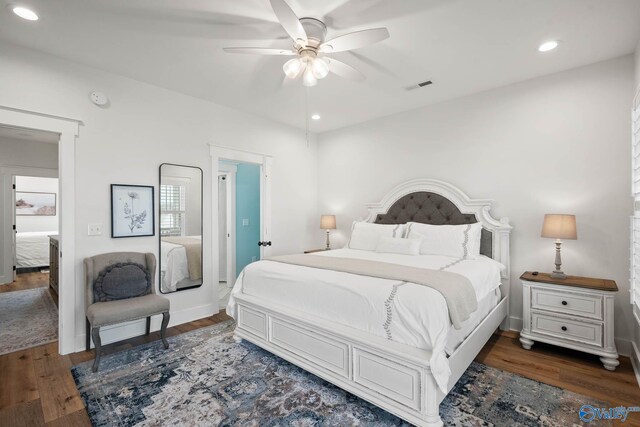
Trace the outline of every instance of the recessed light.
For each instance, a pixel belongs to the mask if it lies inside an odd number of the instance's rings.
[[[39,18],[37,14],[32,10],[25,7],[19,6],[13,6],[12,9],[13,13],[22,18],[26,20],[33,21],[37,21]]]
[[[318,114],[313,114],[311,117],[311,119],[316,120],[320,120],[321,116]]]
[[[547,52],[552,50],[558,47],[559,42],[554,40],[550,41],[548,41],[543,43],[538,47],[538,51],[543,52]]]

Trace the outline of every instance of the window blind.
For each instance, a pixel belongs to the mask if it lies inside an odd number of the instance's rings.
[[[160,207],[161,211],[160,220],[160,227],[161,235],[170,236],[180,236],[185,235],[186,213],[186,187],[179,185],[164,184],[160,186]]]

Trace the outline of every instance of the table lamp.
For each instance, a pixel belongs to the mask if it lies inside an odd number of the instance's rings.
[[[541,237],[550,238],[555,238],[556,251],[555,264],[556,268],[550,276],[557,279],[566,279],[567,277],[561,269],[561,249],[562,239],[577,240],[577,233],[575,215],[561,214],[545,214],[541,235]]]
[[[321,215],[321,219],[320,226],[321,229],[326,230],[327,235],[326,242],[326,250],[330,250],[330,230],[336,229],[336,220],[335,215]]]

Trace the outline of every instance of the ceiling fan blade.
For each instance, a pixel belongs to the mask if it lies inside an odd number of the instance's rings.
[[[325,58],[329,60],[329,71],[341,77],[352,80],[357,81],[362,81],[366,79],[365,75],[351,66],[339,61],[332,58]]]
[[[382,28],[370,29],[349,33],[335,38],[324,43],[320,46],[320,50],[327,53],[338,52],[356,49],[376,43],[389,38],[389,33],[387,28]]]
[[[283,49],[264,48],[244,47],[230,47],[222,49],[228,53],[252,54],[263,55],[273,55],[292,56],[297,54],[297,52],[289,50]]]
[[[306,45],[308,41],[306,33],[299,19],[285,0],[270,0],[272,8],[278,20],[282,26],[289,35],[297,44]]]

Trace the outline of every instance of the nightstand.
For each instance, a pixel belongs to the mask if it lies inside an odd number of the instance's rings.
[[[618,289],[615,281],[574,276],[569,276],[565,279],[552,279],[548,273],[539,273],[535,275],[531,272],[525,272],[521,277],[523,288],[523,328],[520,334],[520,342],[527,351],[537,341],[598,355],[605,368],[612,371],[619,365],[618,356],[614,341],[614,297]]]
[[[323,248],[321,249],[312,249],[304,251],[304,254],[309,254],[319,252],[323,252],[332,249],[327,249]]]

